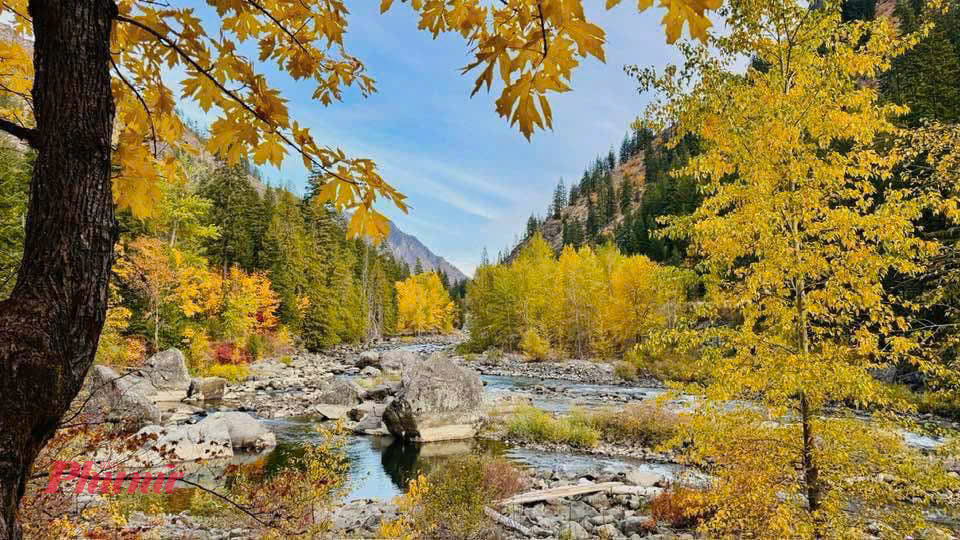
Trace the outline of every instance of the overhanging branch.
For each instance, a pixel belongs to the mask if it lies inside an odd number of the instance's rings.
[[[33,148],[37,149],[37,141],[38,133],[35,129],[27,128],[5,119],[0,118],[0,130],[14,136],[23,141]]]

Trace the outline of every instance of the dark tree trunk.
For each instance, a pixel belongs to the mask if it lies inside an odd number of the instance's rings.
[[[108,280],[116,234],[110,175],[111,139],[114,111],[109,68],[110,31],[117,8],[112,0],[30,0],[29,7],[36,40],[34,46],[35,77],[33,95],[37,132],[35,143],[37,152],[32,179],[22,265],[11,297],[0,303],[0,540],[21,537],[16,514],[31,464],[74,399],[92,362],[105,317]]]

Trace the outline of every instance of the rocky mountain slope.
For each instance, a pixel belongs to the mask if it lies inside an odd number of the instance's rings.
[[[396,258],[405,262],[413,269],[419,259],[425,271],[434,270],[438,272],[442,271],[446,273],[451,283],[463,281],[469,278],[463,272],[440,256],[435,254],[416,237],[404,232],[393,221],[389,222],[390,232],[386,242],[386,247]]]

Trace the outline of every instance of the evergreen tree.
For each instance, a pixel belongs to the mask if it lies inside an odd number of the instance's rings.
[[[630,208],[633,200],[633,184],[631,180],[627,178],[624,178],[620,192],[620,212],[626,214]]]
[[[575,184],[571,186],[568,201],[568,205],[574,205],[579,197],[579,192],[578,185]]]
[[[206,251],[213,263],[221,268],[221,272],[225,277],[231,265],[238,264],[245,270],[254,269],[253,258],[254,253],[253,222],[257,219],[256,210],[260,204],[259,196],[253,188],[242,166],[229,166],[221,165],[211,174],[201,180],[199,194],[213,203],[209,213],[210,224],[219,228],[219,238],[207,240]]]
[[[845,22],[857,20],[866,21],[870,21],[874,19],[876,15],[876,0],[844,0],[842,3],[842,17]]]
[[[631,141],[629,133],[625,135],[620,148],[620,164],[624,163],[632,157],[632,152]]]
[[[562,209],[566,207],[567,203],[567,191],[563,179],[561,178],[554,192],[552,205],[553,211],[552,215],[555,219],[559,219]]]
[[[588,202],[587,210],[586,229],[586,239],[593,239],[597,235],[599,228],[598,220],[593,203]]]
[[[606,159],[606,165],[608,171],[613,171],[617,164],[616,155],[612,146],[611,146]]]
[[[613,187],[612,179],[608,176],[605,188],[604,203],[604,218],[603,223],[606,224],[615,219],[617,214],[617,199],[614,186]]]
[[[526,236],[529,237],[533,235],[539,228],[539,221],[535,215],[531,215],[528,219],[527,225]]]
[[[949,123],[960,122],[960,36],[960,8],[954,7],[952,11],[936,18],[933,30],[912,49],[894,60],[890,70],[881,78],[884,95],[889,100],[909,107],[911,111],[900,120],[908,127],[918,127],[924,119],[937,120]],[[907,0],[899,0],[895,12],[905,32],[910,31],[918,26],[919,15]]]
[[[424,272],[424,268],[421,261],[419,257],[416,260],[413,272],[414,275],[418,275],[423,273]]]

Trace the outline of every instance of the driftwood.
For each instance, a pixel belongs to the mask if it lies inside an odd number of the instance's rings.
[[[533,536],[532,531],[515,520],[503,515],[488,507],[484,507],[485,514],[496,522],[504,526],[517,531],[525,537],[529,537]]]
[[[519,494],[499,502],[500,505],[521,504],[526,504],[551,500],[566,497],[589,494],[608,491],[620,491],[616,488],[632,487],[620,482],[604,482],[606,483],[588,484],[581,484],[562,486]]]

